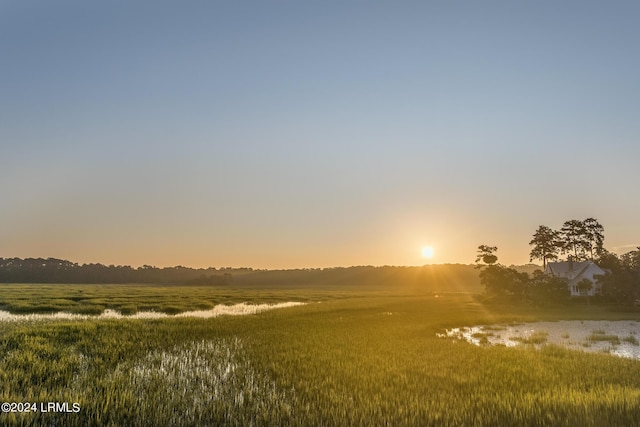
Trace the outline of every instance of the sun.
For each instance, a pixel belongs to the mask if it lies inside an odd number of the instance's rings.
[[[434,255],[434,251],[433,247],[429,246],[424,246],[426,247],[423,247],[421,252],[423,257],[426,258],[432,258]]]

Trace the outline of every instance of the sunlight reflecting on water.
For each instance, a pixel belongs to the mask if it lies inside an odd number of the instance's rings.
[[[525,345],[539,348],[547,344],[559,345],[569,349],[605,353],[627,358],[640,359],[640,322],[634,321],[602,321],[586,320],[584,321],[567,321],[501,324],[453,328],[437,336],[454,338],[464,340],[475,345],[500,345],[509,347]]]
[[[136,313],[129,315],[124,315],[116,311],[108,309],[99,315],[88,315],[62,312],[47,314],[33,313],[35,314],[15,314],[5,311],[0,311],[0,322],[23,321],[73,320],[91,320],[114,319],[164,319],[190,317],[203,318],[211,318],[226,315],[237,316],[255,314],[270,310],[305,305],[305,303],[299,302],[284,302],[273,304],[253,304],[241,303],[233,305],[217,305],[213,308],[209,310],[189,311],[173,315],[160,312],[149,311]]]

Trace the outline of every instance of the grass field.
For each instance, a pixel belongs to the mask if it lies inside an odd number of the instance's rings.
[[[589,354],[548,346],[539,351],[526,348],[480,347],[435,336],[446,328],[499,322],[568,319],[638,319],[637,313],[612,312],[596,306],[538,308],[519,306],[487,306],[469,294],[409,294],[359,291],[227,290],[141,286],[55,285],[0,285],[0,305],[18,312],[64,309],[82,312],[98,311],[98,307],[165,310],[172,303],[176,312],[217,303],[303,301],[309,304],[244,317],[178,318],[159,320],[112,320],[17,322],[0,324],[0,402],[37,403],[37,412],[0,414],[1,425],[484,425],[640,425],[640,362],[599,354]],[[42,402],[66,402],[79,404],[79,412],[41,412]]]
[[[218,288],[203,286],[137,285],[117,285],[83,284],[64,285],[54,284],[0,284],[0,309],[14,313],[44,313],[65,312],[81,314],[100,314],[106,309],[116,310],[124,314],[131,314],[141,311],[154,311],[171,314],[192,310],[208,310],[218,304],[255,303],[273,303],[294,300],[303,302],[324,300],[328,298],[339,298],[357,295],[354,291],[332,291],[319,289],[303,290],[280,289],[268,290]]]

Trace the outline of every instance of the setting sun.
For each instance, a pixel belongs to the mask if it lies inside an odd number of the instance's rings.
[[[422,256],[425,258],[432,258],[434,254],[434,249],[430,246],[426,246],[422,248]]]

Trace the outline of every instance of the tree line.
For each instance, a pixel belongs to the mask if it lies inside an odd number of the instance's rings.
[[[116,284],[127,283],[193,284],[198,285],[227,284],[231,282],[232,278],[230,272],[235,271],[246,271],[251,269],[231,269],[227,268],[219,270],[215,268],[197,269],[180,266],[160,268],[147,265],[136,268],[129,266],[104,265],[99,263],[81,264],[54,258],[0,258],[0,283],[112,283]]]
[[[597,262],[601,268],[605,269],[605,274],[598,279],[602,287],[602,294],[607,299],[620,304],[634,304],[640,300],[640,246],[633,250],[628,252],[620,256],[609,252],[604,253],[598,258]]]
[[[197,269],[180,266],[160,268],[147,265],[137,268],[99,264],[80,264],[70,261],[52,258],[0,258],[0,283],[124,284],[131,283],[204,286],[231,285],[236,288],[266,289],[270,288],[285,289],[314,288],[359,289],[401,289],[407,292],[439,292],[448,291],[477,293],[481,291],[478,275],[473,266],[465,264],[439,264],[416,267],[396,266],[362,266],[276,270],[244,268],[203,268]]]
[[[502,297],[507,296],[512,299],[525,300],[540,304],[563,302],[569,301],[570,295],[567,280],[547,274],[540,270],[535,270],[531,276],[525,272],[520,272],[515,269],[498,263],[497,250],[497,246],[479,245],[476,260],[477,269],[480,269],[479,277],[486,294],[493,297],[497,296]]]
[[[567,260],[580,261],[592,260],[605,271],[604,275],[596,276],[596,280],[601,286],[600,298],[605,301],[621,304],[633,304],[640,299],[640,247],[621,255],[617,255],[604,249],[604,228],[594,217],[583,220],[567,220],[558,231],[540,224],[529,243],[532,247],[530,254],[530,261],[537,259],[542,260],[544,269],[548,262],[560,260],[564,254]],[[567,301],[570,296],[567,279],[559,278],[541,271],[536,271],[530,276],[497,263],[496,246],[479,245],[476,266],[481,270],[479,276],[487,294],[494,295],[508,295],[516,298],[535,300],[542,302],[547,298],[557,301]],[[587,289],[593,285],[588,279],[584,279],[578,286]]]
[[[588,218],[584,220],[569,220],[564,223],[560,230],[554,230],[549,227],[544,225],[540,225],[534,234],[532,239],[529,244],[534,246],[530,253],[530,260],[539,259],[543,261],[543,268],[545,268],[547,261],[558,260],[561,255],[567,255],[569,259],[577,261],[594,260],[605,252],[604,245],[604,227],[594,218]]]

